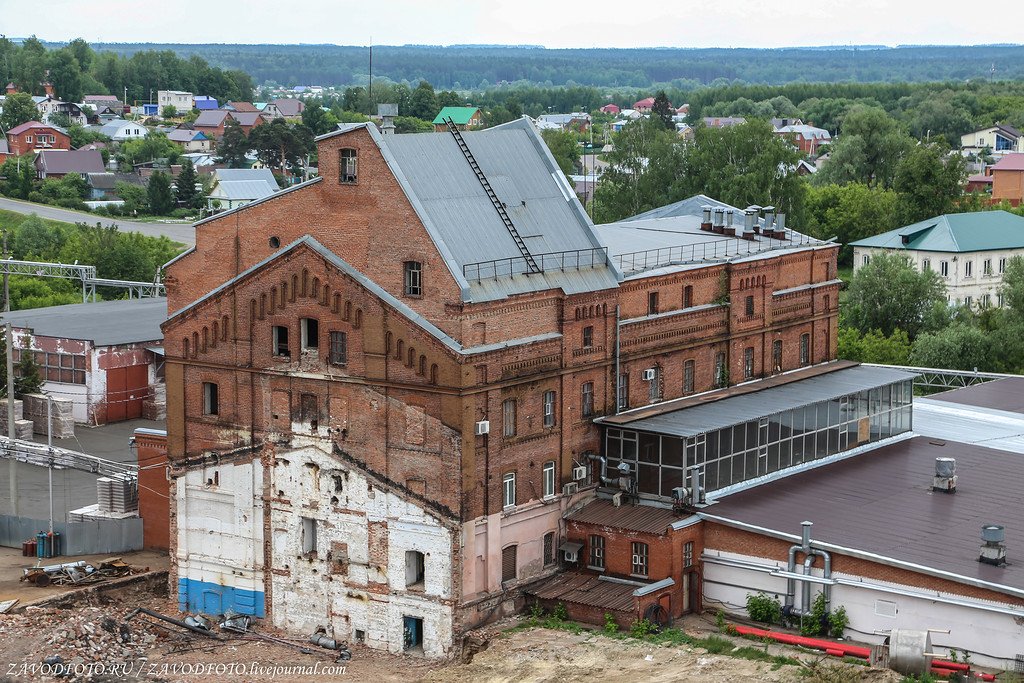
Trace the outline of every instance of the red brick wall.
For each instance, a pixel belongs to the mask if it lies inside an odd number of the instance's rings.
[[[54,128],[46,126],[39,128],[33,128],[18,135],[7,134],[8,144],[10,152],[13,156],[18,156],[43,149],[54,150],[71,150],[70,136]],[[56,138],[55,142],[50,143],[46,146],[38,142],[38,135],[51,135]],[[27,136],[33,138],[31,143],[26,141]]]
[[[136,432],[134,436],[139,469],[139,513],[143,521],[143,534],[144,548],[167,551],[170,547],[170,488],[167,476],[167,437],[163,435]]]

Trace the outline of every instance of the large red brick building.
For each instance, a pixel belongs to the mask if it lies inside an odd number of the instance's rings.
[[[513,608],[522,589],[559,571],[568,516],[594,496],[594,455],[604,451],[598,417],[816,364],[836,357],[837,292],[836,245],[814,241],[786,228],[782,214],[743,212],[699,196],[623,223],[594,227],[538,135],[526,120],[465,134],[381,135],[371,124],[352,125],[318,139],[321,178],[196,224],[196,247],[166,266],[169,320],[165,324],[173,576],[182,610],[248,612],[300,633],[322,627],[342,638],[437,656],[448,653],[464,631]]]
[[[68,134],[59,128],[35,121],[29,121],[7,131],[6,135],[9,154],[15,156],[46,150],[71,150],[71,140]]]

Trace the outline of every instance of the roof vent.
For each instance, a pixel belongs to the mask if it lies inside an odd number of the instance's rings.
[[[762,208],[764,220],[763,232],[770,236],[774,236],[775,226],[775,208],[772,206],[767,206]]]
[[[783,212],[778,212],[775,218],[775,236],[777,239],[784,240],[788,239],[788,235],[786,227],[786,214]]]
[[[757,219],[758,211],[752,207],[745,210],[744,221],[745,222],[744,229],[744,233],[758,233],[760,229]]]
[[[701,206],[702,214],[700,230],[710,231],[712,227],[711,217],[712,211],[712,207],[708,205]]]
[[[717,207],[713,210],[712,231],[718,233],[722,233],[724,230],[724,208]]]
[[[978,561],[988,564],[999,566],[1006,564],[1005,531],[1003,525],[987,524],[982,527],[982,538],[981,553]]]
[[[947,493],[955,493],[957,484],[956,466],[956,462],[955,458],[947,457],[940,457],[935,459],[935,473],[933,478],[932,491],[941,491]]]

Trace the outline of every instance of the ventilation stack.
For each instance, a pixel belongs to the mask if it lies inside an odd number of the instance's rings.
[[[982,538],[983,542],[979,559],[980,562],[997,566],[1006,565],[1005,528],[1001,525],[987,524],[982,527]]]
[[[945,457],[940,457],[935,459],[935,472],[932,485],[932,490],[947,493],[955,493],[957,485],[956,464],[955,458]]]
[[[720,208],[715,208],[713,212],[712,231],[719,234],[724,234],[724,209]]]
[[[772,206],[767,206],[762,208],[764,219],[763,233],[770,237],[776,237],[775,232],[775,208]]]
[[[712,231],[712,207],[709,205],[702,205],[702,215],[700,229],[704,231]]]
[[[786,240],[788,239],[788,233],[786,227],[786,214],[782,212],[776,213],[775,222],[775,239]]]

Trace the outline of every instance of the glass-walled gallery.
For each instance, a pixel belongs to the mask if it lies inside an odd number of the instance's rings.
[[[606,454],[609,470],[626,461],[637,478],[640,495],[671,497],[673,488],[686,485],[686,468],[701,464],[705,491],[710,492],[909,431],[912,427],[912,381],[907,379],[850,394],[815,402],[687,436],[611,427],[606,428]]]

